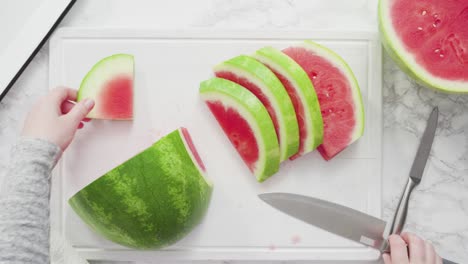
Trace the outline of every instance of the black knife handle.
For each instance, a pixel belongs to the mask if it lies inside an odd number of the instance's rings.
[[[451,261],[446,259],[442,259],[443,263],[444,264],[459,264],[455,262],[453,262]]]

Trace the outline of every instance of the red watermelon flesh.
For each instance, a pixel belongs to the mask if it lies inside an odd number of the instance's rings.
[[[207,101],[206,103],[232,144],[236,149],[243,160],[252,172],[255,170],[255,165],[259,157],[259,150],[255,136],[250,126],[245,119],[241,116],[237,110],[231,108],[227,108],[219,101]]]
[[[317,149],[326,160],[330,160],[344,149],[356,139],[357,130],[361,130],[361,126],[356,119],[356,113],[361,111],[361,109],[357,109],[355,99],[353,96],[352,85],[350,81],[341,70],[328,59],[319,54],[300,46],[288,48],[282,51],[293,59],[305,70],[312,82],[316,92],[320,106],[324,125],[324,137],[323,142]]]
[[[108,81],[103,88],[100,93],[97,100],[98,104],[96,106],[103,117],[111,117],[114,119],[131,119],[133,115],[133,76],[120,75],[122,76],[116,76],[115,78]]]
[[[450,80],[459,80],[468,81],[468,1],[464,0],[457,0],[446,1],[434,0],[412,1],[408,4],[408,0],[393,0],[391,8],[392,24],[397,34],[401,39],[406,49],[415,55],[415,60],[429,72],[435,76]]]
[[[295,110],[298,123],[299,131],[299,135],[302,141],[300,142],[298,154],[294,155],[289,159],[294,159],[299,157],[300,155],[299,153],[303,153],[304,148],[304,144],[303,139],[307,133],[307,130],[305,118],[304,107],[301,100],[299,99],[297,94],[290,81],[284,76],[271,68],[270,69],[277,77],[281,82],[285,88],[291,100]]]
[[[188,146],[191,153],[194,157],[199,166],[203,172],[206,172],[206,169],[204,164],[199,154],[194,145],[191,137],[187,129],[183,127],[181,129],[185,142]]]
[[[267,110],[271,118],[275,128],[276,134],[279,135],[279,130],[278,119],[276,113],[271,104],[271,103],[266,96],[259,87],[247,79],[236,75],[232,72],[223,71],[214,72],[217,77],[232,81],[242,86],[251,92],[260,100]]]
[[[134,69],[134,60],[133,55],[125,54],[115,54],[102,59],[91,68],[81,82],[77,97],[77,101],[79,101],[90,98],[95,100],[95,106],[87,116],[89,118],[117,120],[131,120],[133,117],[133,91]]]

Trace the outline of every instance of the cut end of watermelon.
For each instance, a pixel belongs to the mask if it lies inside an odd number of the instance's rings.
[[[310,41],[306,41],[299,45],[285,49],[283,52],[297,62],[305,71],[312,82],[316,92],[320,106],[324,127],[324,135],[323,142],[318,148],[319,151],[326,160],[331,159],[360,137],[362,136],[364,127],[364,111],[359,87],[354,75],[349,67],[341,57],[327,48]]]
[[[241,55],[224,62],[214,68],[215,76],[237,83],[252,93],[260,100],[267,110],[273,122],[280,146],[281,158],[282,161],[286,159],[297,152],[299,147],[299,130],[293,105],[285,89],[282,84],[271,70],[260,62],[253,58],[245,55]]]
[[[183,127],[179,129],[179,133],[181,133],[181,138],[182,138],[187,150],[195,166],[199,169],[200,173],[204,178],[207,183],[211,186],[213,185],[211,180],[206,176],[206,168],[194,144],[189,132],[186,128]]]
[[[249,91],[237,84],[228,80],[217,78],[212,79],[202,82],[200,86],[200,92],[201,96],[216,119],[233,146],[249,169],[256,177],[260,183],[278,171],[280,160],[280,155],[278,142],[272,121],[267,111],[260,101]]]
[[[436,1],[414,0],[380,0],[379,7],[379,23],[382,42],[389,54],[405,72],[423,85],[449,92],[455,92],[468,93],[468,1]]]
[[[133,117],[133,93],[134,71],[134,60],[132,55],[124,54],[117,54],[104,58],[92,67],[81,83],[78,93],[77,101],[89,98],[94,99],[95,103],[94,109],[89,113],[88,118],[119,120],[131,120]]]
[[[295,110],[299,131],[300,140],[299,145],[299,151],[289,158],[293,159],[305,154],[314,150],[317,146],[321,144],[323,139],[323,123],[318,100],[311,81],[305,71],[292,59],[280,51],[270,47],[266,47],[256,51],[254,57],[268,67],[279,79],[285,88],[291,100]]]

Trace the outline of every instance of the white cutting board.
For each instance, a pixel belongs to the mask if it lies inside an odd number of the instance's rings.
[[[372,260],[378,258],[378,252],[303,223],[277,211],[257,198],[257,194],[265,192],[289,192],[318,197],[354,208],[377,217],[381,217],[381,154],[382,150],[381,49],[377,34],[372,32],[207,32],[166,32],[146,30],[88,29],[63,29],[54,35],[50,47],[50,87],[64,85],[78,88],[84,75],[101,58],[116,53],[129,53],[135,56],[135,118],[133,122],[121,121],[93,121],[80,131],[57,167],[53,180],[53,202],[52,221],[65,237],[86,259],[159,261],[173,259],[197,260],[218,259],[257,260]],[[250,54],[267,44],[281,49],[305,39],[312,39],[331,48],[343,57],[352,68],[360,85],[365,108],[366,122],[364,137],[331,161],[325,162],[316,151],[292,162],[285,162],[278,173],[262,184],[256,182],[198,95],[198,84],[212,76],[211,67],[238,54]],[[214,183],[214,190],[210,207],[204,221],[188,236],[169,248],[158,251],[137,251],[120,246],[95,235],[80,219],[66,202],[72,195],[107,171],[153,143],[159,138],[181,126],[187,127]]]

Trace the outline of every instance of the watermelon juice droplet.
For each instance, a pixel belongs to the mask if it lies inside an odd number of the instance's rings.
[[[98,100],[96,100],[100,103],[96,105],[103,116],[121,119],[131,119],[133,115],[133,81],[132,77],[125,75],[120,75],[109,81],[105,85],[101,92]]]

